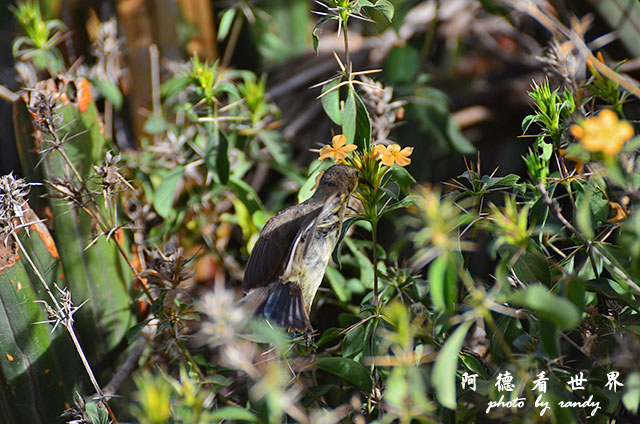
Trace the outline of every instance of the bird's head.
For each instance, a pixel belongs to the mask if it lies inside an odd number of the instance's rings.
[[[356,169],[351,166],[342,164],[336,164],[327,169],[323,174],[320,180],[316,191],[316,195],[322,197],[328,197],[336,194],[343,193],[349,195],[354,191],[358,184],[358,173]]]

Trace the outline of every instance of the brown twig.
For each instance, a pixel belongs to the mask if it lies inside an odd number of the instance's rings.
[[[95,390],[98,395],[99,399],[107,409],[114,423],[118,422],[116,417],[108,404],[106,397],[100,387],[75,332],[73,325],[73,313],[77,311],[80,307],[73,307],[71,304],[67,305],[61,305],[53,294],[44,278],[30,257],[29,253],[24,247],[18,236],[13,232],[13,237],[22,253],[45,289],[55,307],[55,311],[47,305],[47,309],[53,313],[57,323],[59,323],[66,329],[69,334],[86,371]],[[69,304],[70,302],[70,294],[69,296]]]

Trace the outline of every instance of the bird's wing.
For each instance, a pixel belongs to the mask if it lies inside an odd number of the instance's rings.
[[[323,204],[317,204],[307,203],[288,208],[274,216],[264,227],[251,253],[245,272],[243,280],[243,288],[246,293],[251,289],[265,285],[271,282],[284,268],[292,247],[298,235],[319,215],[323,208]]]
[[[309,247],[314,240],[316,231],[320,220],[330,211],[333,206],[333,202],[338,195],[334,194],[326,201],[318,214],[314,218],[309,220],[307,224],[299,231],[298,236],[296,236],[292,245],[287,259],[285,263],[285,267],[282,274],[284,280],[289,279],[294,270],[293,266],[297,263],[300,264],[303,259],[307,255]]]

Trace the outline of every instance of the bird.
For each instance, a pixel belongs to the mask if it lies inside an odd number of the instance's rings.
[[[324,276],[329,259],[339,239],[343,221],[350,195],[354,192],[358,184],[358,173],[355,168],[344,164],[337,164],[330,167],[323,173],[313,196],[303,202],[285,209],[275,215],[265,224],[254,246],[247,263],[242,283],[245,296],[242,300],[242,304],[249,312],[262,317],[290,332],[298,331],[308,333],[312,332],[309,317],[309,313],[315,296]]]

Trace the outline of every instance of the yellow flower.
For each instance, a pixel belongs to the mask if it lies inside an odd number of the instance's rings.
[[[333,158],[337,162],[344,159],[348,156],[348,153],[356,149],[358,147],[354,144],[346,144],[346,136],[342,134],[338,134],[332,138],[332,144],[323,146],[319,152],[320,155],[319,160],[323,160],[327,158]]]
[[[605,109],[596,116],[591,117],[587,119],[580,125],[571,125],[570,130],[571,134],[582,143],[587,150],[595,152],[600,151],[607,155],[614,155],[620,151],[624,143],[634,135],[633,127],[627,121],[619,121],[616,113],[609,109]]]
[[[374,152],[381,160],[384,165],[389,166],[396,164],[403,167],[408,165],[412,162],[409,157],[413,151],[413,147],[406,147],[402,149],[398,144],[394,144],[387,146],[379,144],[374,146]]]

